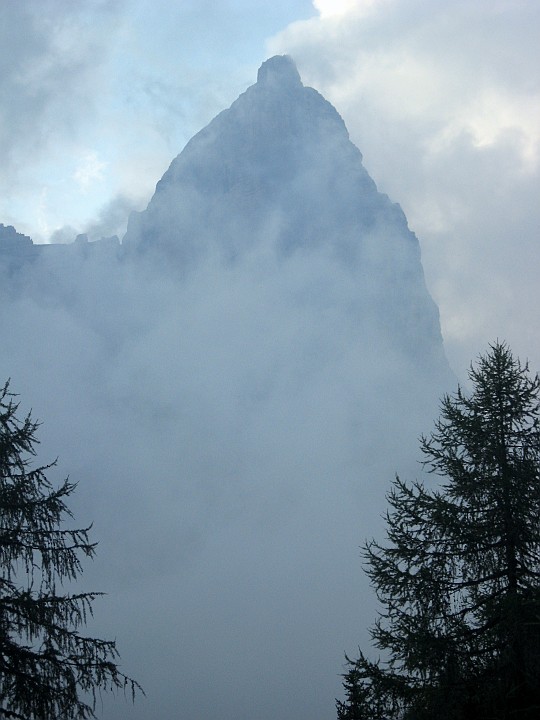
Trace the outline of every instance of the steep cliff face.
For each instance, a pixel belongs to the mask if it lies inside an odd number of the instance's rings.
[[[345,124],[335,108],[312,88],[304,87],[293,61],[288,56],[276,56],[266,61],[259,70],[258,81],[190,141],[157,184],[155,193],[145,212],[132,214],[123,244],[128,253],[162,253],[185,272],[199,264],[208,254],[217,254],[226,265],[262,248],[283,262],[295,255],[323,255],[330,275],[345,271],[355,279],[354,297],[349,298],[359,317],[374,319],[383,335],[396,335],[396,344],[442,348],[437,310],[425,287],[417,237],[410,231],[401,208],[379,191],[362,164],[362,155],[349,138]]]

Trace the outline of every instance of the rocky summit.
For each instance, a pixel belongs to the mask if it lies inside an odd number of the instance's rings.
[[[293,256],[324,255],[330,275],[334,266],[354,277],[354,296],[349,299],[360,317],[374,319],[382,335],[420,355],[435,353],[443,363],[438,311],[425,286],[418,240],[408,227],[403,210],[378,189],[364,167],[360,150],[351,142],[345,125],[337,110],[314,89],[304,86],[292,58],[280,55],[267,60],[259,69],[257,82],[189,142],[158,183],[154,195],[145,211],[132,214],[123,244],[129,254],[161,253],[185,272],[211,254],[218,254],[224,263],[233,263],[258,247],[284,261]]]
[[[348,262],[365,260],[367,246],[375,234],[383,233],[388,241],[378,243],[381,254],[391,255],[393,239],[397,245],[410,244],[408,252],[418,263],[418,244],[399,207],[379,192],[363,166],[361,153],[350,141],[344,122],[334,107],[312,88],[304,87],[292,58],[278,56],[265,61],[258,73],[258,81],[190,141],[157,184],[156,192],[145,212],[132,214],[124,242],[126,246],[164,250],[185,262],[193,261],[211,246],[217,246],[224,255],[231,258],[258,243],[270,240],[278,253],[286,255],[298,249],[325,246]]]

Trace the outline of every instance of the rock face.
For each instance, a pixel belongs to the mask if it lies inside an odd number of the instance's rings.
[[[120,247],[119,238],[114,236],[89,243],[87,235],[83,234],[77,236],[73,243],[66,243],[34,244],[30,237],[17,232],[13,226],[5,226],[0,223],[0,271],[6,271],[10,274],[24,272],[28,270],[29,265],[37,263],[41,260],[51,261],[53,265],[59,261],[62,265],[74,259],[98,258],[113,263],[120,255]]]
[[[34,245],[30,237],[17,232],[13,226],[6,226],[0,223],[0,271],[12,272],[16,270],[26,263],[34,258]]]
[[[209,254],[216,254],[227,264],[263,246],[282,261],[299,254],[325,253],[329,265],[336,264],[354,275],[357,295],[352,301],[361,317],[377,318],[378,325],[418,351],[418,345],[442,348],[437,308],[426,290],[416,236],[410,231],[401,208],[379,191],[362,164],[362,154],[349,138],[345,124],[335,108],[313,89],[303,85],[293,60],[287,56],[276,56],[266,61],[259,70],[257,82],[191,140],[157,184],[155,193],[145,212],[132,214],[123,243],[128,253],[160,253],[187,272]]]

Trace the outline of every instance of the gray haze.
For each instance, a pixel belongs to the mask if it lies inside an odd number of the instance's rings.
[[[91,632],[118,639],[124,671],[140,680],[148,695],[134,705],[105,696],[97,714],[106,719],[269,720],[324,720],[333,716],[345,651],[354,654],[373,617],[375,602],[362,571],[358,547],[367,536],[381,532],[386,492],[396,471],[409,477],[419,474],[418,435],[430,431],[440,395],[454,386],[443,352],[437,309],[425,287],[418,242],[399,207],[377,191],[336,110],[312,89],[303,87],[292,61],[276,57],[263,66],[256,84],[189,143],[161,180],[146,211],[131,216],[125,241],[61,243],[39,249],[14,234],[2,256],[0,372],[21,395],[22,406],[42,419],[40,461],[60,456],[58,479],[68,473],[79,485],[72,504],[79,525],[93,521],[99,554],[77,587],[108,592],[98,603]]]

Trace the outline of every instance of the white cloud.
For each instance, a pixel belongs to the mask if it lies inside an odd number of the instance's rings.
[[[346,15],[351,12],[357,14],[369,12],[380,0],[313,0],[313,4],[315,8],[319,13],[322,18],[341,16]]]
[[[107,167],[107,163],[99,159],[97,153],[93,151],[87,151],[80,158],[79,163],[72,177],[77,183],[83,192],[87,192],[92,184],[103,180],[103,170]]]
[[[540,195],[540,47],[537,40],[540,29],[540,6],[532,0],[517,2],[403,0],[398,2],[338,3],[334,14],[331,2],[318,2],[319,17],[292,24],[270,42],[270,52],[287,52],[295,58],[305,83],[317,88],[338,108],[364,157],[366,166],[382,190],[403,206],[411,226],[419,234],[428,284],[440,307],[448,354],[458,372],[495,337],[504,338],[540,368],[540,339],[529,329],[536,326],[540,294],[534,268],[538,265],[537,233],[540,217],[537,199]]]

